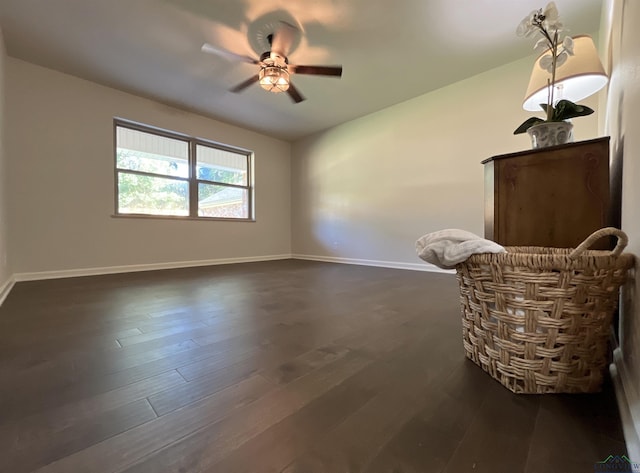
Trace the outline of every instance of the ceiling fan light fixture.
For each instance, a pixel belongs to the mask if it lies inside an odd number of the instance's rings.
[[[276,66],[263,66],[259,72],[259,83],[262,88],[268,91],[276,93],[284,92],[288,90],[290,81],[288,71],[284,68]]]

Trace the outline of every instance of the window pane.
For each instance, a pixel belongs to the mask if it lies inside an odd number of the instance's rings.
[[[119,213],[127,213],[162,215],[189,216],[188,183],[184,181],[118,172],[118,185]]]
[[[236,218],[249,218],[249,203],[248,199],[249,195],[247,189],[205,184],[200,183],[198,187],[198,199],[199,203],[198,210],[198,216],[205,217]]]
[[[175,176],[187,178],[189,174],[188,155],[188,146],[187,142],[117,126],[117,168]]]
[[[247,185],[247,166],[248,160],[247,155],[200,145],[196,145],[197,169],[197,173],[198,179],[217,182],[240,185]]]

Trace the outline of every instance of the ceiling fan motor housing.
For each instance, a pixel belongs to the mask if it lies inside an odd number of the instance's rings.
[[[277,65],[281,67],[286,67],[288,64],[288,59],[287,57],[271,51],[268,51],[261,54],[260,59],[260,63],[267,65]]]

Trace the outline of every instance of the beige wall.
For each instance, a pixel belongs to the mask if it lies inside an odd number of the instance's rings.
[[[7,154],[5,151],[6,136],[5,129],[7,125],[5,107],[5,71],[7,58],[2,33],[0,30],[0,290],[5,286],[11,275],[9,264],[8,243],[8,199],[9,195],[8,190],[7,167]]]
[[[180,110],[12,58],[6,58],[7,87],[11,92],[7,97],[7,155],[9,160],[11,207],[10,243],[15,257],[13,271],[18,273],[230,258],[290,254],[290,144],[285,142]],[[255,154],[256,182],[256,223],[114,218],[114,160],[112,120],[114,116],[120,117],[253,150]]]
[[[534,58],[526,58],[350,122],[294,143],[292,165],[293,254],[373,260],[400,263],[419,263],[414,250],[414,241],[425,233],[449,227],[465,229],[481,235],[483,231],[483,167],[479,162],[491,156],[530,148],[528,135],[513,136],[512,131],[530,114],[520,109]],[[597,137],[597,116],[575,119],[576,140]],[[597,98],[583,102],[597,109]]]
[[[622,169],[622,229],[628,234],[630,242],[628,251],[640,256],[640,52],[640,3],[636,0],[606,0],[604,14],[606,35],[603,39],[609,56],[607,62],[610,72],[610,81],[605,124],[605,130],[612,138],[613,169]],[[625,390],[635,425],[636,432],[640,432],[640,303],[636,298],[640,291],[640,282],[637,278],[624,290],[621,322],[620,339],[624,366],[627,376]],[[636,256],[636,268],[640,267],[640,259]],[[636,461],[640,459],[631,457]]]

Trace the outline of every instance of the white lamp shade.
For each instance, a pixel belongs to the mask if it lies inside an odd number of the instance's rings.
[[[605,86],[608,79],[598,55],[594,42],[590,36],[585,35],[574,37],[574,55],[568,57],[565,63],[556,68],[556,91],[553,96],[557,99],[564,99],[577,102],[595,93]],[[540,111],[540,104],[547,103],[549,86],[548,82],[551,78],[551,73],[540,67],[539,61],[543,54],[535,62],[523,104],[524,109],[530,111]]]

